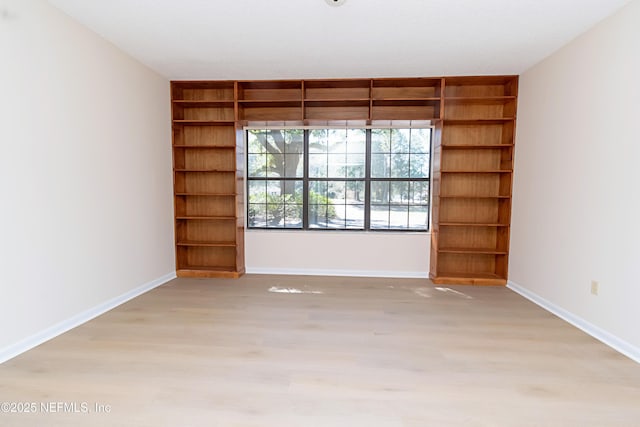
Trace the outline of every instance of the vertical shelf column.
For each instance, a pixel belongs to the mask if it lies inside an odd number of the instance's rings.
[[[243,247],[243,229],[237,227],[238,219],[237,151],[235,125],[234,82],[172,82],[172,113],[176,262],[177,276],[182,277],[237,277],[244,272]]]
[[[444,116],[440,157],[434,165],[440,178],[439,186],[434,189],[434,223],[432,239],[430,276],[434,283],[449,283],[491,285],[505,285],[508,277],[508,264],[511,196],[517,93],[517,76],[492,76],[488,77],[463,77],[445,78],[444,97]]]

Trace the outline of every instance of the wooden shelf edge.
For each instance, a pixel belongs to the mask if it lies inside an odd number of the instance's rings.
[[[445,149],[494,149],[513,148],[515,144],[441,144],[441,147]]]
[[[235,126],[235,120],[175,120],[174,118],[173,123],[174,125],[195,126]]]
[[[234,193],[205,193],[193,192],[189,193],[185,192],[177,192],[173,195],[177,197],[180,196],[191,196],[210,197],[208,196],[215,197],[235,197],[238,195]]]
[[[234,220],[238,219],[234,216],[200,216],[188,215],[182,216],[184,215],[180,215],[175,217],[176,220]]]
[[[176,246],[185,246],[206,247],[237,247],[237,244],[234,242],[216,242],[196,241],[184,241],[180,242],[176,242]]]
[[[440,173],[447,174],[494,174],[509,173],[513,173],[513,170],[507,169],[497,169],[495,170],[441,170]]]
[[[236,149],[236,146],[226,146],[204,145],[181,145],[175,144],[174,143],[173,148],[192,149],[222,149],[227,150],[232,149]]]
[[[302,102],[302,98],[298,98],[294,99],[239,99],[238,104],[242,106],[249,107],[253,104],[258,105],[268,106],[272,106],[278,109],[279,105],[277,104],[281,104],[280,107],[289,106],[293,107],[299,105],[301,106]]]
[[[351,103],[368,103],[370,100],[370,98],[367,97],[363,98],[305,98],[304,101],[306,103],[325,103],[329,104],[342,103],[346,104]]]
[[[485,276],[479,275],[472,277],[471,276],[462,274],[459,275],[451,273],[453,274],[444,274],[436,276],[430,275],[430,279],[434,284],[439,285],[443,284],[446,285],[464,285],[487,286],[505,286],[507,283],[507,279],[495,276],[491,277],[488,275]]]
[[[376,101],[397,101],[401,102],[408,101],[430,101],[437,102],[441,101],[441,97],[372,97],[371,100],[375,102]]]
[[[502,101],[514,101],[518,98],[514,95],[505,95],[499,96],[500,95],[491,96],[447,96],[446,93],[443,99],[446,101],[449,101],[453,103],[466,103],[471,104],[494,103],[499,103]]]
[[[511,199],[511,196],[501,195],[494,196],[472,195],[439,195],[441,196],[437,196],[441,199],[494,199],[507,200]]]
[[[176,276],[180,278],[238,278],[245,274],[245,270],[244,269],[237,271],[213,268],[209,269],[201,268],[185,268],[181,269],[176,269]]]
[[[515,121],[515,117],[501,118],[487,118],[465,119],[460,119],[448,118],[444,117],[443,121],[445,125],[491,125],[509,123],[507,122]]]
[[[234,104],[234,99],[210,100],[199,100],[179,99],[175,99],[171,102],[177,105],[185,107],[200,107],[205,108],[209,107],[214,108],[233,108]]]
[[[467,227],[510,227],[510,224],[506,223],[484,223],[462,222],[441,222],[437,225],[442,226]]]
[[[440,253],[468,254],[472,255],[476,254],[481,255],[508,255],[507,251],[488,248],[480,248],[476,249],[470,248],[439,248],[438,251]]]

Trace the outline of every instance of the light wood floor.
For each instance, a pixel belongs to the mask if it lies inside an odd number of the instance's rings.
[[[20,402],[77,404],[77,413],[66,412],[26,414],[0,413],[0,426],[239,426],[281,427],[348,426],[599,426],[640,426],[640,366],[507,289],[479,287],[434,287],[428,280],[275,276],[248,275],[238,280],[175,280],[0,366],[0,402]],[[308,293],[270,293],[270,289],[294,288]],[[110,412],[96,412],[96,405],[110,405]]]

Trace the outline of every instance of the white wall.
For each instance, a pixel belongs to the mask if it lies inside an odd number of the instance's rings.
[[[512,284],[551,306],[624,350],[640,361],[640,137],[639,119],[640,115],[640,49],[640,0],[635,0],[617,13],[523,74],[520,81],[510,272]],[[590,280],[600,281],[599,296],[590,294]]]
[[[69,326],[68,321],[89,316],[105,304],[167,280],[175,271],[173,250],[172,219],[169,84],[167,80],[124,54],[112,45],[75,22],[46,2],[39,0],[0,0],[0,127],[1,131],[0,156],[0,361]]]
[[[360,276],[407,277],[427,277],[429,265],[429,241],[430,237],[428,233],[398,233],[309,231],[305,232],[295,231],[270,231],[250,230],[245,232],[245,250],[247,273],[307,274]]]

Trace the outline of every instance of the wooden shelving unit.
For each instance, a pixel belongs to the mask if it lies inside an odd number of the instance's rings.
[[[302,81],[282,81],[248,81],[238,82],[238,119],[245,122],[262,121],[302,121]]]
[[[405,125],[430,123],[434,128],[432,154],[432,213],[430,278],[436,283],[482,284],[506,284],[508,259],[517,91],[517,76],[487,76],[482,77],[393,78],[249,81],[192,81],[172,82],[174,181],[176,224],[176,250],[178,275],[199,277],[238,276],[244,271],[243,125],[299,126],[304,125]]]
[[[517,97],[517,77],[511,76],[494,77],[457,77],[444,79],[444,94],[441,106],[444,112],[440,136],[436,141],[434,177],[438,182],[434,191],[430,278],[437,284],[449,284],[456,283],[486,285],[505,285],[507,280],[515,126]]]
[[[334,124],[338,122],[370,124],[375,121],[402,120],[439,120],[441,115],[442,78],[405,78],[403,79],[361,79],[250,81],[238,81],[238,120],[243,123],[277,122],[290,125]]]
[[[356,121],[369,119],[370,103],[370,80],[365,79],[351,80],[311,80],[303,82],[304,90],[304,119],[310,122],[328,120],[339,120]]]
[[[371,120],[411,120],[440,119],[440,107],[442,78],[418,78],[416,79],[372,79],[371,94]]]
[[[244,161],[236,143],[235,82],[172,82],[173,153],[176,260],[177,276],[182,277],[237,277],[244,272],[244,260],[243,231],[244,225],[242,205],[243,186],[240,177]]]

